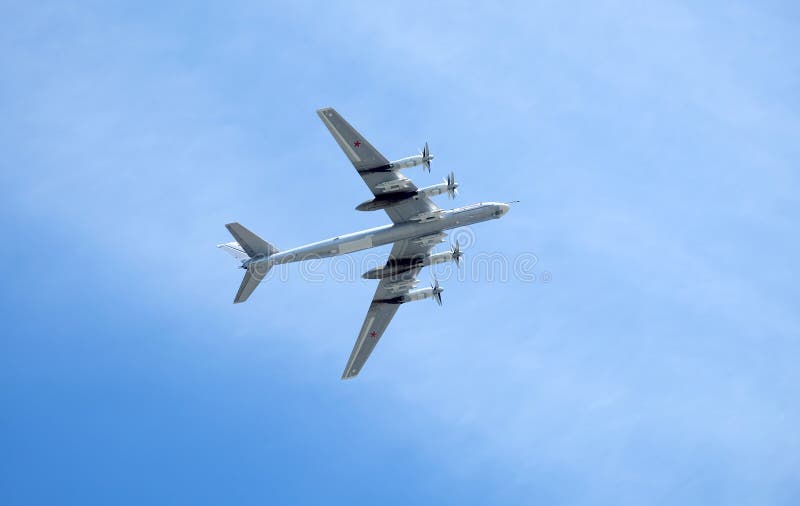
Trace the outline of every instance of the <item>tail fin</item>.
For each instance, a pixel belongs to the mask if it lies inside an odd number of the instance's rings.
[[[278,249],[266,241],[265,241],[239,223],[234,222],[225,225],[228,230],[242,248],[251,258],[256,256],[263,255],[268,256],[278,252]]]
[[[226,228],[236,240],[235,242],[224,244],[218,246],[226,251],[242,262],[246,270],[245,274],[233,303],[240,303],[246,301],[272,266],[267,262],[245,263],[254,257],[267,257],[279,251],[276,247],[261,238],[240,224],[235,222],[226,224]]]

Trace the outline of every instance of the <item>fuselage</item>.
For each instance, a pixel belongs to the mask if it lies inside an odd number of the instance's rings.
[[[307,259],[331,257],[389,244],[397,241],[433,235],[451,229],[502,217],[509,210],[509,204],[490,202],[488,203],[478,203],[455,209],[442,211],[435,219],[419,222],[409,222],[387,225],[343,235],[313,243],[281,251],[268,257],[252,258],[249,263],[256,265],[266,263],[271,265],[302,261]]]

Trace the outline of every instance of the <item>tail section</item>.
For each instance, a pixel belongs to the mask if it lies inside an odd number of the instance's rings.
[[[275,246],[265,241],[243,226],[236,222],[225,225],[236,241],[217,245],[242,263],[242,267],[247,269],[233,303],[240,303],[246,301],[256,288],[260,282],[264,278],[271,267],[270,263],[261,261],[255,262],[249,261],[257,257],[261,260],[279,251]]]

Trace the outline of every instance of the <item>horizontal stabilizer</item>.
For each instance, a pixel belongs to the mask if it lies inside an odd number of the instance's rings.
[[[260,272],[261,269],[255,269],[251,267],[246,270],[245,274],[234,300],[234,304],[246,301],[266,275],[270,267],[267,267],[267,272]]]
[[[218,245],[217,247],[225,251],[238,260],[242,262],[246,261],[250,258],[244,250],[236,241]]]

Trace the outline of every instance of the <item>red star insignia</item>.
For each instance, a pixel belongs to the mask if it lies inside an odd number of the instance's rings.
[[[360,140],[356,140],[354,143],[354,145],[356,148],[360,147],[361,143]]]
[[[376,337],[377,334],[374,330],[370,332],[370,336],[372,337]]]

